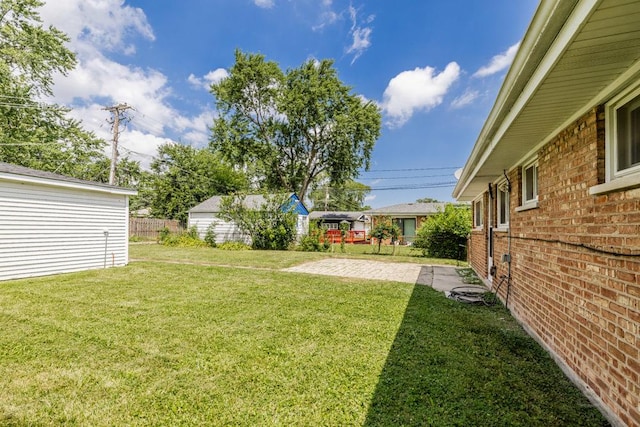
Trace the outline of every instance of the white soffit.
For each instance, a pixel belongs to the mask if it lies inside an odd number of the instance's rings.
[[[509,72],[494,107],[465,167],[462,177],[454,191],[454,196],[459,200],[471,200],[487,189],[487,184],[501,175],[503,170],[513,168],[538,146],[552,137],[573,118],[584,113],[606,99],[605,89],[612,90],[611,84],[633,68],[640,59],[640,2],[632,0],[585,0],[578,2],[539,63],[531,64],[536,58],[529,52],[521,52],[520,58],[524,57],[526,62],[519,64],[515,61],[512,67],[520,67]],[[522,49],[526,47],[524,43],[537,38],[537,34],[527,33]],[[517,97],[509,96],[518,85],[524,87]],[[537,13],[545,10],[544,6],[554,1],[543,1]],[[554,8],[548,21],[552,21],[553,13],[562,13]],[[533,49],[542,49],[545,45],[535,45]],[[506,81],[513,75],[513,82]]]

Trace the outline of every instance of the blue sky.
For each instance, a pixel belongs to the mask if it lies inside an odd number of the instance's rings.
[[[383,112],[383,130],[373,152],[371,169],[357,180],[374,188],[367,203],[375,208],[430,197],[445,201],[451,200],[455,168],[462,167],[495,100],[498,89],[537,6],[538,0],[411,0],[161,0],[48,0],[40,12],[45,22],[65,31],[70,37],[69,47],[77,53],[78,67],[68,75],[56,77],[55,100],[74,109],[71,114],[104,139],[111,140],[105,106],[124,102],[134,107],[128,127],[121,135],[121,152],[148,166],[159,144],[172,141],[204,148],[208,143],[209,127],[215,115],[215,98],[207,91],[210,83],[224,77],[233,63],[235,49],[262,54],[285,69],[297,67],[309,59],[333,59],[340,78],[353,92],[377,103]]]

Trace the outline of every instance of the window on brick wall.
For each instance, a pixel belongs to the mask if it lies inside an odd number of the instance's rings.
[[[640,182],[640,84],[636,84],[619,94],[605,105],[605,134],[606,141],[605,164],[606,171],[605,182],[594,186],[589,189],[590,194],[595,195],[637,186]]]
[[[609,180],[635,173],[640,173],[640,87],[636,89],[624,94],[609,104],[607,110],[607,121],[606,125],[609,150],[608,154]]]
[[[507,181],[500,183],[497,187],[497,213],[498,227],[508,227],[509,221],[509,191]]]
[[[474,226],[475,228],[479,228],[483,226],[483,206],[482,199],[478,199],[480,200],[476,200],[473,204],[474,218]]]
[[[537,205],[538,197],[538,167],[537,160],[524,165],[522,169],[522,205],[524,206]]]

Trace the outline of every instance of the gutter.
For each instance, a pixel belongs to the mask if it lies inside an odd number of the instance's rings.
[[[129,189],[97,183],[94,184],[89,182],[85,183],[67,181],[48,178],[35,177],[23,175],[18,175],[10,173],[0,173],[0,180],[22,183],[43,185],[53,187],[66,188],[89,191],[112,194],[133,196],[138,194],[137,190]]]
[[[474,146],[452,195],[456,200],[460,198],[500,140],[501,136],[519,114],[534,93],[535,89],[560,57],[575,33],[572,27],[565,28],[565,24],[576,9],[591,12],[601,0],[542,0],[526,32],[520,47],[508,72],[491,111]],[[559,38],[560,32],[566,35],[569,30],[567,41]],[[537,77],[535,86],[531,84],[533,76]],[[584,12],[578,14],[580,19]]]

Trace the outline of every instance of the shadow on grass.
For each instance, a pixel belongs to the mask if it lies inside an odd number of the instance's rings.
[[[441,294],[426,286],[416,285],[376,387],[364,426],[560,426],[574,425],[587,426],[604,426],[609,425],[602,416],[564,375],[545,351],[522,330],[503,307],[469,306],[447,299]]]

